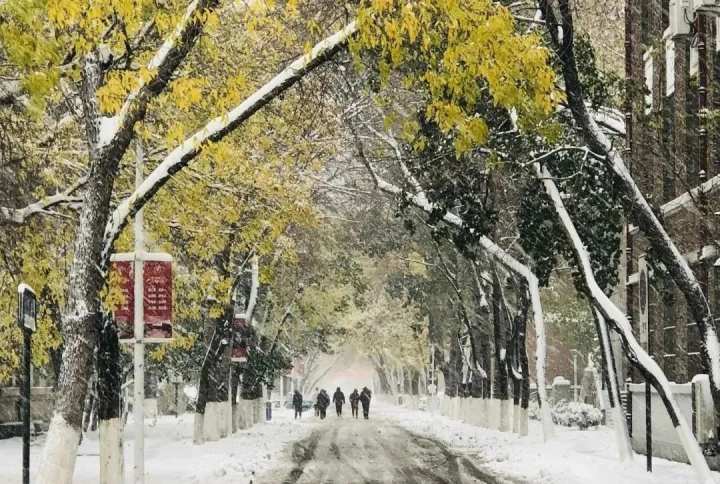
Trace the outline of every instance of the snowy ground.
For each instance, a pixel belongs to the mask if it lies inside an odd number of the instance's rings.
[[[240,431],[225,439],[215,442],[209,442],[199,446],[192,443],[193,415],[189,413],[177,418],[169,416],[161,417],[155,426],[151,426],[151,421],[147,419],[145,443],[146,484],[219,484],[252,482],[254,475],[280,463],[283,449],[288,443],[304,439],[318,423],[314,418],[305,418],[298,422],[293,421],[291,412],[284,409],[274,409],[272,422],[258,424],[250,429]],[[73,482],[77,484],[97,484],[99,469],[97,433],[89,433],[84,438],[79,451]],[[22,439],[0,440],[0,484],[21,483]],[[132,419],[126,427],[125,444],[126,482],[132,482]],[[31,479],[40,456],[43,440],[31,442]]]
[[[619,465],[612,432],[605,428],[585,431],[557,428],[557,436],[547,444],[542,443],[540,426],[531,421],[530,436],[524,438],[472,426],[444,417],[382,404],[375,404],[369,421],[352,421],[346,415],[340,423],[333,414],[323,423],[309,414],[300,421],[294,421],[289,410],[275,410],[273,422],[258,424],[250,430],[241,431],[226,439],[198,446],[192,445],[192,414],[180,418],[162,417],[154,427],[146,426],[146,468],[148,484],[309,483],[326,483],[349,484],[355,482],[399,483],[460,482],[557,484],[690,483],[695,481],[692,469],[687,465],[654,459],[655,473],[645,473],[643,456],[637,456],[633,463]],[[77,463],[74,482],[80,484],[96,483],[98,474],[97,434],[89,434],[83,441]],[[20,483],[21,439],[0,440],[0,484]],[[132,437],[128,432],[126,442],[126,465],[132,470]],[[37,465],[42,439],[32,444],[32,465]],[[131,481],[131,472],[126,473],[127,482]],[[715,473],[716,479],[720,484],[720,474]]]
[[[255,484],[313,484],[320,483],[347,484],[398,483],[408,484],[435,483],[469,484],[474,483],[496,484],[500,482],[483,469],[464,456],[451,452],[445,444],[429,436],[420,436],[399,425],[395,419],[383,412],[368,420],[331,416],[314,430],[309,437],[294,444],[285,451],[286,463],[259,477]]]
[[[635,461],[620,465],[612,428],[603,427],[593,430],[582,431],[565,427],[556,427],[556,436],[549,443],[543,443],[540,422],[530,421],[530,436],[521,438],[514,435],[472,426],[442,416],[416,411],[410,411],[396,407],[386,407],[383,412],[404,427],[417,434],[431,436],[447,444],[452,451],[464,454],[478,465],[491,470],[495,476],[517,482],[552,484],[618,484],[622,483],[643,484],[672,484],[696,482],[695,474],[690,466],[657,458],[653,460],[654,473],[645,472],[645,456],[635,455]],[[714,472],[715,480],[720,484],[720,473]]]

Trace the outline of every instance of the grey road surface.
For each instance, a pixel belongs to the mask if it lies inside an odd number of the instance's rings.
[[[356,420],[346,417],[338,419],[331,416],[306,439],[296,442],[289,448],[288,464],[274,469],[268,473],[257,478],[253,484],[406,484],[443,483],[456,484],[475,483],[498,484],[510,481],[499,481],[465,457],[452,452],[440,442],[414,434],[397,425],[390,420],[381,417],[368,420]]]

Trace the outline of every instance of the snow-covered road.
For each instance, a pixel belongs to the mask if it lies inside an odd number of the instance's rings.
[[[500,482],[465,457],[449,450],[446,445],[435,439],[415,434],[400,426],[393,420],[386,416],[375,417],[369,420],[355,420],[346,415],[341,418],[330,416],[309,435],[309,437],[293,444],[286,452],[287,463],[258,478],[256,484],[314,484],[318,483],[331,484],[397,483],[408,484],[433,483],[481,483],[494,484]]]
[[[696,482],[692,469],[686,464],[654,459],[654,473],[645,472],[644,457],[637,454],[631,462],[619,463],[612,430],[605,427],[586,431],[557,427],[555,439],[543,443],[539,422],[531,422],[529,437],[522,437],[482,428],[436,414],[408,409],[375,401],[368,421],[353,421],[348,414],[339,419],[330,414],[324,422],[307,413],[301,420],[293,420],[291,410],[275,409],[272,422],[263,422],[219,441],[196,445],[192,443],[192,414],[176,417],[161,417],[154,426],[148,418],[146,428],[145,455],[146,484],[279,484],[285,482],[300,484],[330,483],[347,484],[371,482],[381,484],[429,483],[446,482],[452,483],[615,484],[671,484]],[[96,431],[86,434],[80,449],[73,480],[74,484],[96,484],[98,480],[98,437]],[[21,480],[21,438],[0,440],[0,484],[19,484]],[[132,424],[125,429],[126,482],[132,482]],[[43,439],[39,437],[31,446],[31,475],[36,470]],[[720,484],[720,474],[714,473],[716,481]]]

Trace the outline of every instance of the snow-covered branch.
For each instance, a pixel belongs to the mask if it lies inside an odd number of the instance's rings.
[[[98,143],[102,146],[112,143],[127,144],[131,136],[134,125],[144,116],[148,103],[163,90],[180,63],[184,60],[202,31],[204,25],[198,13],[214,9],[218,4],[218,0],[193,0],[189,5],[173,31],[164,41],[146,67],[149,76],[140,76],[135,87],[127,96],[119,112],[111,118],[102,118]]]
[[[656,389],[661,397],[683,446],[702,483],[710,484],[714,482],[708,465],[672,394],[670,384],[662,370],[638,342],[632,331],[632,327],[625,313],[613,303],[596,282],[591,263],[590,256],[574,225],[572,220],[564,205],[560,192],[547,169],[536,163],[534,167],[536,175],[542,182],[553,204],[559,219],[573,247],[580,270],[593,302],[605,318],[614,325],[623,340],[629,359],[637,366]]]
[[[356,31],[356,25],[354,21],[338,32],[318,43],[309,53],[298,58],[272,79],[231,110],[211,120],[203,127],[172,150],[135,191],[116,208],[106,226],[103,253],[103,261],[107,261],[115,240],[126,223],[171,177],[199,155],[208,142],[217,142],[240,126],[255,113],[316,68],[325,62],[346,45],[348,40]]]
[[[66,190],[60,193],[43,198],[22,208],[18,208],[0,207],[0,224],[10,224],[21,225],[29,218],[36,215],[45,214],[53,214],[50,209],[59,205],[80,203],[81,199],[73,194],[86,183],[88,177],[82,177]]]

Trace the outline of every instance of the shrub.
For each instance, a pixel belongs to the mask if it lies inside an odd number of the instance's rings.
[[[599,409],[587,404],[576,402],[569,402],[565,400],[561,400],[553,406],[551,411],[552,419],[555,424],[570,427],[575,426],[583,430],[592,427],[601,425],[602,421],[602,413]],[[528,412],[529,418],[533,420],[541,420],[541,415],[540,408],[537,402],[534,400],[529,403]]]
[[[552,410],[552,416],[553,420],[556,424],[571,427],[576,426],[583,430],[593,426],[599,426],[602,422],[602,412],[598,409],[588,404],[576,402],[569,402],[562,400],[555,404]]]

